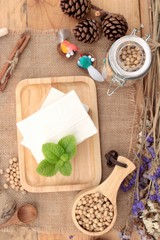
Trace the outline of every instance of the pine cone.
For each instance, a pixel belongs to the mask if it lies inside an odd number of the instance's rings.
[[[76,25],[76,26],[73,30],[74,35],[76,39],[85,43],[91,43],[96,41],[100,38],[101,34],[101,29],[98,22],[93,19],[84,19]]]
[[[125,35],[128,29],[128,25],[126,20],[122,15],[116,14],[110,14],[106,16],[105,16],[103,20],[102,21],[102,26],[103,32],[105,36],[106,37],[110,40],[113,41],[118,39]]]
[[[91,3],[90,0],[61,0],[60,6],[62,10],[65,14],[69,14],[68,15],[78,19],[80,19],[84,18],[86,14],[90,11],[91,7]]]

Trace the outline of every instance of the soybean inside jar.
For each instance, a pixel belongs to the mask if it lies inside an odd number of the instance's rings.
[[[142,67],[144,63],[146,56],[146,55],[142,47],[137,43],[135,43],[130,41],[123,44],[117,49],[117,61],[120,67],[124,70],[128,72],[132,72],[136,71]]]

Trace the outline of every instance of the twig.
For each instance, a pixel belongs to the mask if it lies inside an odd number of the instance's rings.
[[[95,15],[96,16],[101,18],[99,19],[102,19],[106,16],[110,14],[109,12],[105,11],[102,9],[92,4],[91,5],[91,9],[96,10]]]
[[[147,200],[149,196],[151,188],[152,188],[152,180],[150,180],[148,188],[148,192],[146,198],[145,199]]]

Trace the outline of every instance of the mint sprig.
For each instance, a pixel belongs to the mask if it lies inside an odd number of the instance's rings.
[[[59,159],[65,152],[64,148],[62,148],[59,144],[51,143],[45,143],[47,144],[43,144],[42,147],[42,151],[44,156],[46,160],[50,162],[51,164],[56,163],[57,163]]]
[[[70,161],[69,161],[65,163],[64,163],[60,169],[59,170],[62,175],[66,176],[70,176],[72,171],[72,166]]]
[[[72,171],[72,166],[70,160],[76,155],[77,149],[77,144],[74,135],[68,135],[63,138],[59,140],[58,144],[52,143],[47,143],[42,145],[42,151],[45,159],[40,162],[36,170],[40,175],[48,177],[54,176],[58,171],[63,175],[66,176],[70,176]]]
[[[49,177],[55,175],[58,171],[58,167],[57,169],[56,164],[52,164],[48,161],[46,160],[42,160],[39,164],[37,168],[37,171],[40,175]]]
[[[76,140],[74,136],[72,135],[68,135],[68,136],[61,139],[61,141],[60,139],[58,143],[64,150],[65,148],[66,154],[68,154],[70,159],[76,154],[76,149],[77,151],[76,146]]]

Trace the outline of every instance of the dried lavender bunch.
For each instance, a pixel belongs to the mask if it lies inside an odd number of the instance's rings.
[[[130,222],[132,222],[132,226],[136,228],[140,235],[142,240],[156,240],[160,240],[160,110],[160,64],[160,27],[159,23],[160,17],[160,2],[154,0],[152,1],[150,0],[151,17],[150,22],[152,23],[151,28],[151,41],[149,42],[153,55],[152,65],[148,75],[146,77],[144,83],[144,110],[139,132],[137,148],[135,150],[135,158],[140,163],[137,167],[135,186],[135,191],[133,204],[132,211],[132,217]],[[125,189],[128,189],[134,179],[128,179],[127,186],[125,182]]]

